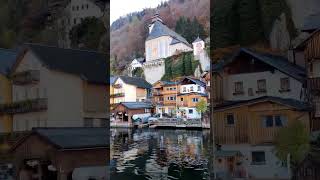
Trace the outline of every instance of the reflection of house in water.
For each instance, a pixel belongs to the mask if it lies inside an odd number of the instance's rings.
[[[304,90],[303,84],[306,73],[302,67],[282,57],[269,54],[262,53],[248,49],[240,49],[232,58],[213,66],[213,79],[212,83],[213,93],[213,117],[214,135],[215,143],[220,146],[216,154],[215,166],[226,169],[220,171],[221,175],[225,174],[236,177],[269,178],[289,178],[289,169],[276,157],[273,143],[278,131],[297,121],[301,121],[309,130],[309,108],[301,95]]]
[[[107,179],[107,167],[103,173],[103,169],[109,163],[109,136],[105,128],[36,128],[27,136],[18,142],[12,149],[14,159],[13,162],[14,166],[17,170],[16,174],[17,176],[28,173],[32,173],[34,175],[38,175],[41,179],[48,180],[53,179],[66,180],[72,177],[82,177],[76,179],[89,178],[102,178],[101,176]],[[97,172],[95,174],[89,173],[91,171]]]

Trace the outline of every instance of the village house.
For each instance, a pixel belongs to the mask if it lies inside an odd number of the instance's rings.
[[[307,100],[313,106],[313,110],[311,118],[311,124],[312,130],[319,130],[320,128],[320,98],[319,94],[320,88],[320,42],[319,44],[320,38],[320,27],[319,29],[311,31],[310,29],[310,32],[312,32],[308,38],[301,43],[294,49],[296,53],[297,54],[295,58],[298,59],[298,58],[302,59],[305,64],[307,71],[307,91],[305,92],[307,96]],[[297,53],[302,53],[300,52],[304,53],[301,55]]]
[[[12,67],[16,59],[17,53],[16,51],[12,50],[4,49],[0,49],[0,135],[2,134],[6,134],[12,132],[12,115],[4,113],[4,106],[7,104],[11,103],[12,99],[12,85],[9,78],[9,74]]]
[[[292,123],[297,121],[301,121],[309,131],[310,127],[309,118],[310,107],[305,101],[305,88],[304,84],[306,76],[306,72],[304,68],[295,63],[291,62],[285,58],[265,53],[262,53],[249,49],[242,48],[230,58],[213,65],[212,81],[211,82],[213,91],[212,94],[213,111],[211,122],[213,127],[214,139],[219,146],[217,150],[221,157],[215,159],[215,163],[220,167],[220,173],[225,172],[231,173],[232,176],[237,177],[268,178],[288,178],[290,174],[290,170],[276,157],[273,143],[278,131]],[[264,171],[267,167],[270,171]]]
[[[177,108],[177,96],[179,92],[180,85],[178,81],[173,81],[175,82],[169,81],[159,81],[154,84],[153,83],[152,97],[152,101],[155,106],[155,112],[158,114],[166,114],[171,116],[174,115]]]
[[[33,177],[42,180],[57,179],[61,180],[76,179],[88,179],[92,178],[97,179],[106,179],[110,176],[107,171],[109,160],[108,155],[110,151],[109,147],[110,141],[108,130],[104,128],[35,128],[27,135],[16,142],[11,149],[13,166],[16,170],[15,175],[15,179],[28,179],[22,175],[26,172],[32,173]]]
[[[133,76],[133,71],[138,68],[142,68],[145,61],[145,58],[135,58],[129,65],[128,69],[130,77],[131,76]]]
[[[12,80],[12,103],[7,104],[3,110],[4,113],[9,114],[13,116],[13,131],[17,132],[30,130],[34,127],[86,127],[101,126],[106,127],[108,123],[107,118],[107,94],[106,90],[107,86],[106,73],[107,65],[105,55],[92,51],[68,49],[31,44],[25,44],[24,51],[20,53],[17,60],[12,69],[10,76]]]
[[[115,94],[114,93],[114,86],[113,86],[117,78],[118,77],[112,76],[109,78],[109,84],[110,82],[109,87],[109,95]],[[114,104],[115,104],[114,100],[115,99],[110,97],[110,103],[111,109]]]
[[[207,101],[206,86],[205,82],[203,82],[197,79],[189,77],[185,77],[179,82],[180,84],[178,98],[177,102],[178,110],[178,116],[187,118],[188,119],[196,119],[201,118],[201,113],[197,111],[196,107],[198,103],[202,100]]]
[[[153,109],[152,103],[150,102],[122,102],[118,104],[117,104],[114,109],[113,109],[111,114],[113,118],[114,118],[112,122],[112,126],[123,127],[133,127],[133,121],[132,117],[133,115],[142,114],[149,114],[150,117]]]
[[[139,102],[148,101],[151,97],[151,91],[152,85],[142,78],[125,76],[119,76],[114,80],[113,89],[113,93],[110,94],[110,102],[113,102],[113,104],[118,104],[122,102]]]
[[[99,18],[103,16],[103,13],[105,6],[103,2],[94,0],[69,0],[67,4],[59,2],[52,2],[51,6],[54,6],[54,4],[61,4],[65,5],[65,6],[61,12],[56,15],[60,16],[58,18],[58,25],[59,29],[58,30],[60,34],[59,44],[61,48],[62,47],[66,48],[70,47],[70,43],[69,33],[71,29],[75,26],[79,24],[86,18],[94,17]]]
[[[195,54],[199,54],[204,47],[204,42],[199,38],[192,44],[196,47],[194,51],[193,47],[187,41],[187,40],[166,26],[159,14],[155,14],[152,18],[150,24],[148,25],[149,29],[149,33],[147,38],[145,42],[145,48],[146,58],[143,64],[143,68],[146,79],[149,83],[153,84],[160,80],[165,73],[165,66],[164,59],[183,52],[189,52],[196,51]]]

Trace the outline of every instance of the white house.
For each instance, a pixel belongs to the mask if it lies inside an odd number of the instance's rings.
[[[222,90],[216,90],[216,96],[221,98],[226,101],[248,100],[265,96],[269,96],[286,98],[299,100],[303,100],[302,94],[303,88],[303,83],[306,76],[306,71],[301,67],[290,62],[285,58],[268,54],[259,53],[252,50],[242,48],[237,53],[233,55],[231,59],[226,60],[213,66],[213,70],[219,73],[222,79],[215,85],[217,88]]]
[[[70,47],[70,43],[69,34],[70,30],[76,25],[81,23],[84,19],[90,17],[94,17],[99,18],[103,16],[103,11],[105,7],[105,3],[93,0],[70,0],[69,2],[64,9],[62,15],[59,16],[62,17],[58,20],[58,24],[60,28],[64,31],[59,33],[61,33],[61,39],[59,39],[59,44],[63,47]]]
[[[26,44],[25,50],[20,55],[11,73],[13,86],[12,89],[13,102],[10,108],[13,115],[13,131],[26,131],[30,130],[34,127],[78,127],[107,126],[107,92],[106,71],[107,65],[104,55],[96,52],[52,47],[33,44]]]
[[[167,27],[162,20],[159,14],[155,14],[152,18],[152,22],[149,25],[149,34],[145,42],[146,61],[143,66],[144,71],[146,79],[149,83],[153,84],[159,80],[165,73],[165,68],[164,59],[180,52],[186,52],[193,51],[192,46],[188,43],[186,39]]]
[[[129,71],[131,76],[132,76],[132,72],[137,68],[142,68],[145,61],[145,58],[135,58],[130,64],[128,68]]]
[[[141,102],[149,100],[152,87],[152,85],[142,78],[125,76],[119,76],[115,81],[113,87],[114,87],[113,94],[111,94],[111,98],[115,99],[112,101],[116,104],[123,102]]]

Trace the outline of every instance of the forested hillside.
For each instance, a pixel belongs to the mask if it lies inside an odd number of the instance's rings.
[[[115,73],[120,73],[131,60],[136,57],[144,56],[144,43],[148,33],[147,26],[150,21],[150,18],[158,11],[166,25],[170,28],[175,30],[187,39],[191,43],[194,36],[209,37],[210,17],[210,0],[168,0],[170,1],[160,4],[156,9],[146,9],[140,12],[132,13],[125,17],[120,18],[111,25],[110,48],[111,46],[111,64]]]
[[[285,0],[216,0],[212,14],[212,19],[213,32],[212,34],[214,43],[213,44],[214,49],[217,49],[213,53],[216,58],[220,58],[223,54],[227,54],[230,52],[226,48],[234,49],[234,48],[242,46],[257,46],[262,49],[273,51],[276,49],[270,49],[271,33],[276,21],[281,19],[279,18],[283,13],[285,17],[285,30],[287,30],[291,40],[297,36],[297,31],[294,24],[291,13],[291,10]]]

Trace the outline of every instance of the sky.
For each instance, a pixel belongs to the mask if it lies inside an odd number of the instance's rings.
[[[169,1],[167,0],[111,0],[110,3],[110,24],[111,24],[120,17],[123,16],[124,16],[130,13],[140,11],[146,8],[152,8],[157,7],[162,2]]]

